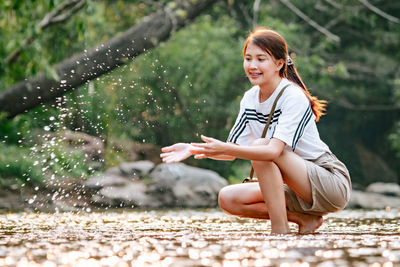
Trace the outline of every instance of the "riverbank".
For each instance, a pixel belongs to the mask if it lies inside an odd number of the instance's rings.
[[[129,211],[111,212],[47,213],[29,212],[0,214],[0,266],[33,266],[37,264],[44,266],[219,266],[385,266],[400,266],[400,247],[398,241],[400,233],[400,211],[384,211],[349,210],[328,215],[318,233],[306,235],[269,236],[270,226],[266,221],[232,217],[223,213],[217,209],[197,210]],[[297,231],[295,224],[290,224],[293,232]]]
[[[194,194],[183,190],[189,190],[201,191],[193,186],[187,186],[182,189],[182,180],[180,180],[179,194],[189,200],[185,201],[186,206],[179,204],[174,191],[159,190],[165,198],[170,200],[170,202],[163,201],[153,202],[153,206],[148,205],[134,205],[128,196],[132,196],[133,199],[138,199],[139,195],[143,200],[144,189],[140,187],[122,184],[124,186],[109,185],[113,190],[113,194],[107,197],[99,194],[100,190],[94,190],[82,183],[82,181],[67,181],[57,183],[57,186],[51,186],[47,185],[39,186],[26,186],[15,189],[0,189],[0,211],[43,211],[47,212],[68,211],[78,212],[88,210],[98,210],[123,208],[132,209],[146,209],[150,210],[154,209],[177,208],[196,208],[196,205],[201,205],[200,207],[210,208],[218,206],[216,199],[218,191],[217,187],[212,194],[201,194],[207,200],[203,203],[200,198],[195,198]],[[375,183],[363,190],[353,190],[350,201],[345,209],[363,209],[400,210],[400,186],[396,184]],[[124,197],[119,197],[128,189],[129,189]],[[172,183],[168,182],[169,187],[174,187]],[[209,184],[205,188],[209,190]],[[146,203],[152,203],[151,199]],[[153,196],[157,196],[156,191]]]

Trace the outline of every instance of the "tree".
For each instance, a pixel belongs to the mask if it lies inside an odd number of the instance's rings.
[[[57,75],[56,79],[47,77],[44,73],[40,73],[34,77],[30,79],[22,81],[7,89],[0,92],[0,112],[5,112],[9,118],[63,95],[67,92],[73,90],[88,81],[107,73],[147,50],[155,46],[160,42],[165,40],[175,31],[180,29],[210,6],[216,0],[204,0],[188,1],[178,0],[168,4],[163,10],[150,15],[142,20],[139,24],[132,27],[119,36],[113,38],[107,42],[99,45],[90,51],[81,53],[65,60],[59,63],[54,67]]]

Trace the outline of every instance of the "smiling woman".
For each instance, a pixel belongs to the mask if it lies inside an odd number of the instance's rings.
[[[290,234],[289,221],[297,223],[301,234],[313,232],[323,224],[322,215],[343,209],[349,200],[351,187],[350,177],[345,165],[334,156],[327,145],[320,139],[316,123],[324,111],[326,102],[311,96],[301,79],[293,63],[289,57],[286,42],[277,32],[264,28],[257,28],[246,40],[243,51],[243,68],[253,87],[245,93],[240,105],[239,114],[226,142],[204,136],[200,136],[205,143],[179,143],[162,149],[161,159],[168,163],[181,161],[192,155],[197,159],[209,158],[220,160],[246,159],[251,161],[258,178],[258,183],[251,183],[232,185],[223,188],[219,194],[219,205],[225,212],[237,216],[271,220],[271,234]],[[276,107],[265,138],[260,138],[270,110],[278,96],[283,95],[276,103]]]
[[[249,43],[246,48],[243,65],[245,71],[247,76],[252,84],[260,86],[260,88],[266,88],[267,90],[265,91],[260,90],[259,99],[259,103],[263,102],[269,98],[272,94],[277,85],[280,81],[280,77],[275,74],[281,69],[284,64],[284,59],[277,60],[263,49],[253,43]]]

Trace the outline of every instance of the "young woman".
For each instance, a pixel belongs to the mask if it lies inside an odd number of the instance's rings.
[[[206,136],[200,138],[206,143],[179,143],[162,149],[161,159],[168,163],[181,161],[192,155],[197,159],[208,158],[220,160],[233,160],[237,158],[250,160],[257,176],[259,182],[230,185],[222,189],[219,194],[219,204],[222,210],[236,216],[271,220],[271,233],[276,234],[290,233],[288,221],[298,224],[300,234],[312,233],[321,226],[325,214],[343,209],[350,198],[351,184],[350,177],[345,165],[336,158],[325,143],[320,139],[316,124],[325,109],[325,102],[311,96],[301,79],[289,56],[285,40],[275,31],[264,28],[257,28],[246,40],[243,51],[243,68],[253,87],[245,93],[240,104],[240,111],[226,143]],[[278,101],[265,139],[261,137],[265,123],[275,99],[283,87],[287,87]]]

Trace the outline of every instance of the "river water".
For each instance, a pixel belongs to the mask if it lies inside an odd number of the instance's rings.
[[[225,266],[304,266],[360,266],[383,267],[400,266],[400,210],[365,211],[361,210],[347,210],[326,216],[324,223],[316,234],[298,235],[269,236],[270,225],[267,221],[238,218],[227,215],[216,209],[203,210],[121,211],[66,213],[47,213],[29,212],[0,214],[0,266],[85,266]],[[291,230],[296,231],[294,223]]]

